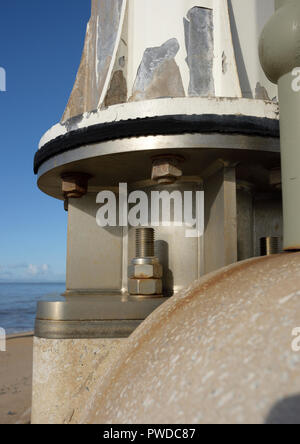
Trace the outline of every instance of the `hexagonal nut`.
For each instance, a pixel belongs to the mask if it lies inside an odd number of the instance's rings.
[[[128,277],[130,278],[143,279],[149,279],[153,278],[158,279],[162,278],[163,274],[163,268],[161,264],[157,263],[155,264],[138,264],[129,266],[128,271]]]
[[[61,176],[62,182],[62,191],[66,199],[67,198],[79,198],[87,193],[89,176],[85,174],[77,173],[68,173]]]
[[[129,293],[132,295],[141,295],[145,296],[156,295],[162,294],[162,280],[160,279],[129,279],[128,286]]]
[[[152,174],[152,180],[157,182],[161,184],[162,183],[173,183],[177,181],[183,175],[182,170],[179,168],[177,159],[168,158],[163,159],[158,159],[153,161]]]

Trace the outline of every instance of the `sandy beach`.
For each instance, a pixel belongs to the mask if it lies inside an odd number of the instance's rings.
[[[0,352],[0,424],[30,424],[31,404],[32,370],[32,359],[33,333],[25,333],[7,337],[7,352]]]

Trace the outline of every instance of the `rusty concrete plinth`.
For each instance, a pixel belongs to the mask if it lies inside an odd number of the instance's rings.
[[[98,378],[105,374],[106,368],[111,358],[121,345],[124,340],[120,339],[70,340],[53,340],[34,338],[33,375],[32,420],[32,424],[68,424],[76,413],[88,400],[91,386],[95,383],[94,377]]]
[[[170,299],[150,316],[130,337],[124,345],[119,356],[111,364],[110,369],[106,368],[106,377],[99,380],[89,396],[89,403],[84,405],[76,421],[86,423],[132,424],[143,423],[151,424],[242,423],[300,423],[300,355],[294,330],[300,326],[300,253],[291,253],[248,260],[207,275],[188,289]],[[104,373],[100,367],[100,377]]]

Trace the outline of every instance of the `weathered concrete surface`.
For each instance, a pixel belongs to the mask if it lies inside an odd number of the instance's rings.
[[[187,54],[187,61],[190,71],[190,75],[189,96],[213,96],[215,93],[213,73],[214,48],[213,21],[213,10],[205,8],[195,7],[188,12],[187,16],[188,20],[184,19],[185,35]]]
[[[87,27],[86,37],[84,47],[82,58],[76,80],[66,109],[62,118],[62,122],[73,117],[98,108],[100,99],[112,60],[113,53],[117,42],[117,36],[120,23],[122,5],[124,0],[92,0],[92,15]]]
[[[50,340],[34,338],[33,375],[32,424],[66,424],[71,422],[79,409],[86,404],[90,395],[90,389],[105,373],[106,366],[110,361],[110,359],[124,340],[120,339],[70,340]]]
[[[179,44],[177,39],[173,38],[164,43],[162,46],[154,48],[149,48],[145,50],[141,64],[138,71],[132,94],[131,101],[145,100],[166,97],[184,97],[185,93],[179,68],[175,61],[175,57],[179,50]]]
[[[89,404],[82,407],[81,422],[86,423],[264,423],[279,423],[300,422],[300,353],[292,351],[293,329],[300,326],[300,252],[249,260],[208,275],[179,295],[172,298],[149,317],[128,339],[117,361],[112,363],[109,376],[101,380],[90,395]]]
[[[0,424],[30,424],[32,381],[32,361],[33,333],[24,333],[9,336],[7,337],[6,352],[0,352]]]

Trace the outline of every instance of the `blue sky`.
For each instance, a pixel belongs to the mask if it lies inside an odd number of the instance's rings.
[[[1,156],[0,187],[0,281],[52,281],[61,282],[65,280],[67,217],[61,202],[43,194],[37,187],[36,178],[33,173],[33,159],[39,140],[45,131],[59,120],[65,107],[74,82],[81,56],[87,22],[90,15],[90,0],[52,0],[48,2],[40,0],[2,0],[0,15],[0,66],[6,70],[6,92],[0,92],[0,150]]]

